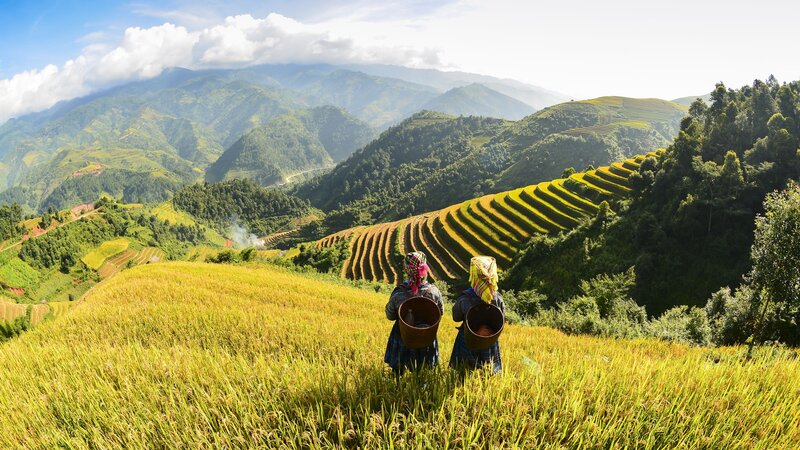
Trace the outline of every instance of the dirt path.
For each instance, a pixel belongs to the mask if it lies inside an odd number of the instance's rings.
[[[47,229],[42,233],[35,236],[31,236],[30,238],[37,237],[44,235],[51,231],[73,222],[82,218],[91,216],[97,214],[99,210],[94,209],[84,214],[76,216],[75,215],[71,215],[69,220]],[[3,248],[0,252],[4,252],[11,249],[21,245],[27,238],[24,237],[28,234],[22,236],[24,238],[16,242]]]

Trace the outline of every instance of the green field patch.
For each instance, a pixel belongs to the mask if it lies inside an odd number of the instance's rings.
[[[583,208],[581,204],[576,204],[566,200],[557,194],[556,194],[551,182],[541,183],[537,186],[536,192],[537,196],[563,214],[577,220],[581,220],[594,214],[588,210]]]
[[[442,267],[443,271],[451,278],[458,278],[464,269],[453,255],[442,243],[435,233],[433,228],[434,220],[431,218],[427,218],[420,228],[422,237],[429,245],[434,256]]]
[[[622,177],[626,179],[634,172],[629,169],[624,167],[621,163],[613,163],[607,168],[610,172],[618,176]]]
[[[584,179],[592,184],[612,193],[616,196],[627,196],[630,190],[629,188],[618,184],[600,176],[596,172],[598,171],[590,171],[585,173]]]
[[[84,256],[82,260],[87,266],[95,270],[99,269],[105,261],[108,258],[123,252],[129,247],[130,241],[125,238],[121,238],[103,242],[100,246],[91,251]]]
[[[508,192],[504,192],[494,196],[491,202],[491,206],[495,208],[502,216],[506,217],[518,227],[524,230],[527,235],[546,234],[550,232],[549,230],[532,221],[525,215],[521,213],[509,203]]]
[[[53,300],[58,296],[73,287],[73,278],[71,275],[62,273],[56,270],[43,273],[39,283],[27,291],[27,295],[31,298],[38,301],[48,301]]]
[[[545,212],[538,209],[523,197],[524,189],[521,188],[513,191],[510,191],[506,197],[508,204],[517,211],[541,227],[546,229],[550,232],[555,232],[562,231],[565,227],[561,225],[548,216]]]
[[[587,198],[576,194],[565,187],[564,183],[565,179],[559,179],[553,181],[549,186],[549,192],[578,207],[593,214],[597,212],[600,206]]]
[[[526,241],[531,235],[520,227],[499,210],[493,206],[494,195],[488,195],[478,199],[476,203],[476,214],[481,214],[487,218],[491,218],[490,222],[496,224],[498,230],[502,229],[513,241],[520,242]]]
[[[452,209],[451,224],[468,243],[477,251],[485,255],[494,256],[502,265],[510,262],[513,250],[496,236],[492,236],[491,232],[481,225],[475,222],[473,216],[466,211],[469,205],[466,203],[458,207]]]
[[[197,222],[186,213],[175,209],[171,201],[167,201],[156,206],[151,210],[151,214],[161,220],[171,224],[182,225],[193,225]]]
[[[599,167],[595,173],[598,177],[602,178],[612,183],[617,184],[623,187],[630,188],[630,184],[627,176],[621,176],[616,174],[611,171],[609,167],[603,166],[604,167]]]
[[[23,261],[9,252],[13,257],[4,262],[0,266],[0,281],[8,286],[16,288],[26,288],[38,282],[40,278],[39,272]]]
[[[523,189],[520,193],[520,198],[534,209],[539,212],[553,222],[565,229],[569,229],[578,225],[580,221],[575,218],[561,212],[554,206],[548,202],[541,196],[539,185]]]

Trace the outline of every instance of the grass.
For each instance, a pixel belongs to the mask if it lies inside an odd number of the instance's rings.
[[[5,412],[0,425],[0,447],[9,449],[46,448],[364,448],[683,448],[774,449],[794,448],[800,439],[800,360],[785,350],[761,351],[753,362],[743,363],[741,348],[701,349],[651,340],[613,340],[565,335],[554,330],[508,325],[500,339],[505,372],[496,377],[474,372],[462,379],[449,369],[403,377],[397,385],[381,362],[391,323],[382,316],[386,296],[268,267],[243,267],[167,262],[128,270],[94,289],[79,306],[0,347],[0,407]],[[448,360],[455,332],[447,315],[439,329],[441,360]]]
[[[56,269],[41,273],[41,280],[36,286],[31,288],[28,292],[29,297],[38,301],[48,301],[69,290],[73,285],[73,279],[71,275],[62,273]]]
[[[163,251],[153,247],[147,247],[140,250],[135,250],[129,249],[107,259],[99,269],[98,272],[102,278],[107,278],[119,272],[130,265],[133,266],[146,263],[152,260],[160,260],[163,256]],[[202,253],[208,249],[204,247],[196,249],[196,252]],[[203,260],[205,255],[203,253]]]
[[[87,266],[97,271],[108,258],[121,253],[128,249],[130,242],[127,238],[119,238],[112,240],[103,242],[100,246],[94,249],[85,255],[82,260]]]
[[[40,276],[39,272],[17,257],[12,257],[0,265],[0,280],[5,284],[12,287],[22,288],[26,288],[34,284],[39,280]]]
[[[151,214],[163,221],[168,222],[171,224],[184,225],[193,225],[196,223],[194,219],[186,213],[175,209],[171,201],[167,201],[157,205],[151,210]]]

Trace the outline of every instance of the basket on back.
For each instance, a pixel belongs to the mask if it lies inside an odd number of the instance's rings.
[[[471,350],[482,350],[488,348],[496,343],[504,327],[504,316],[502,311],[497,307],[493,305],[485,303],[481,303],[470,308],[466,315],[465,326],[465,345]]]
[[[423,348],[431,345],[436,337],[441,318],[441,314],[437,305],[434,301],[424,297],[412,297],[403,302],[398,309],[399,322],[399,331],[404,344],[408,348]]]

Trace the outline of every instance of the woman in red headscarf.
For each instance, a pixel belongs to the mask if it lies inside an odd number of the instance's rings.
[[[442,295],[436,286],[427,282],[427,276],[428,268],[425,254],[421,252],[411,252],[406,255],[404,262],[404,271],[408,279],[394,289],[385,308],[386,318],[395,322],[388,339],[384,361],[398,374],[408,369],[414,369],[424,366],[437,366],[439,358],[438,343],[436,338],[430,346],[422,348],[410,349],[405,346],[400,335],[398,321],[398,309],[403,302],[410,298],[419,296],[428,298],[434,301],[438,306],[440,313],[443,313],[443,306]]]

